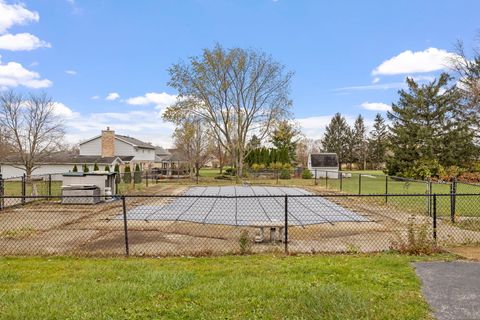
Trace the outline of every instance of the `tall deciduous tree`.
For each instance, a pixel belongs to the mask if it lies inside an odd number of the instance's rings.
[[[265,53],[242,48],[225,49],[218,45],[211,49],[205,49],[202,55],[191,58],[188,63],[179,63],[172,66],[169,70],[171,78],[168,84],[179,92],[179,98],[176,103],[168,108],[164,114],[164,119],[177,123],[193,115],[204,121],[216,138],[233,157],[238,176],[242,176],[247,140],[254,132],[260,140],[268,135],[273,125],[288,116],[291,103],[289,96],[292,73],[284,71],[284,66],[274,60]]]
[[[348,150],[348,146],[349,132],[350,129],[344,117],[340,113],[336,113],[327,127],[324,136],[322,140],[322,145],[323,151],[328,152],[336,153],[338,157],[340,167],[343,162],[344,163],[349,160]]]
[[[204,165],[211,153],[211,146],[208,134],[207,129],[201,119],[197,118],[193,118],[184,121],[180,126],[176,128],[173,134],[174,142],[176,148],[188,161],[191,169],[195,171],[189,170],[192,175],[194,171],[198,177],[200,168]]]
[[[38,166],[38,162],[47,157],[58,150],[63,139],[64,133],[64,127],[62,121],[55,113],[55,104],[52,99],[45,94],[31,94],[26,98],[12,91],[8,91],[0,94],[0,125],[6,133],[5,137],[8,143],[19,158],[20,163],[19,168],[24,169],[28,178]]]
[[[372,165],[374,169],[379,169],[380,167],[385,161],[388,143],[388,128],[383,117],[378,113],[375,117],[374,121],[373,128],[370,132],[370,135],[368,141],[369,146],[368,149],[369,157],[369,161]]]
[[[478,46],[473,48],[473,54],[470,56],[467,54],[462,41],[458,41],[456,47],[456,54],[452,56],[449,62],[457,78],[457,88],[460,92],[463,98],[461,103],[464,120],[468,121],[477,132],[476,139],[480,140],[480,56],[480,34],[479,32],[477,42]]]
[[[321,141],[317,140],[311,139],[304,137],[297,143],[296,150],[296,158],[298,162],[302,167],[306,167],[308,164],[308,156],[311,154],[320,152]]]

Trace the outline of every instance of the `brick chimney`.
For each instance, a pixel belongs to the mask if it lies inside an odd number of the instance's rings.
[[[115,132],[108,127],[107,128],[106,130],[102,130],[101,143],[101,156],[104,157],[111,157],[115,156]]]

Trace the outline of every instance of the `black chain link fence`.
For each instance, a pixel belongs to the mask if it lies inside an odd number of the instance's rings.
[[[241,254],[264,252],[312,253],[321,252],[373,252],[384,251],[421,242],[436,243],[440,246],[480,243],[480,194],[451,194],[400,194],[360,195],[356,194],[243,196],[140,195],[96,196],[0,196],[0,255],[69,255],[114,256],[118,255],[153,256]]]

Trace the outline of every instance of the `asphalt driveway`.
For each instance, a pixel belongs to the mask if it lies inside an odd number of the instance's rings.
[[[417,275],[421,278],[422,284],[422,292],[427,301],[430,305],[436,318],[440,320],[453,319],[480,319],[480,262],[454,261],[456,262],[423,262],[414,264]]]

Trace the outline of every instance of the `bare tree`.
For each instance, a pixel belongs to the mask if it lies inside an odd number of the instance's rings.
[[[64,127],[62,121],[55,114],[54,109],[55,105],[51,98],[44,94],[35,95],[31,94],[25,99],[21,94],[17,94],[12,91],[8,91],[0,94],[0,125],[6,133],[6,141],[11,147],[13,151],[19,158],[19,163],[18,168],[24,169],[26,174],[29,178],[32,173],[38,166],[38,162],[57,151],[63,139],[64,133]]]
[[[164,114],[165,120],[178,123],[193,115],[203,120],[208,126],[215,137],[234,159],[238,177],[242,177],[247,139],[254,134],[261,140],[268,134],[273,124],[277,121],[288,116],[291,103],[289,92],[292,73],[284,71],[284,66],[274,61],[265,53],[237,48],[226,50],[219,45],[210,50],[205,48],[203,55],[191,58],[188,64],[180,63],[173,65],[169,70],[171,77],[169,84],[179,92],[179,98],[176,103],[168,108]]]
[[[449,65],[456,75],[458,81],[457,83],[457,87],[460,91],[464,99],[462,111],[465,120],[473,123],[477,132],[480,127],[480,34],[479,32],[477,40],[479,46],[473,48],[473,55],[469,57],[466,52],[462,41],[457,41],[456,48],[456,54],[449,60]],[[476,138],[480,138],[478,134]]]
[[[321,141],[317,140],[311,139],[305,137],[298,141],[298,142],[296,146],[296,156],[297,162],[303,166],[303,167],[307,167],[308,163],[308,158],[309,154],[312,154],[320,152]]]
[[[195,118],[197,119],[189,119],[185,121],[178,127],[174,131],[173,135],[175,147],[181,152],[188,161],[191,177],[194,171],[197,177],[199,174],[200,168],[204,165],[211,153],[211,145],[207,130],[201,119]]]

